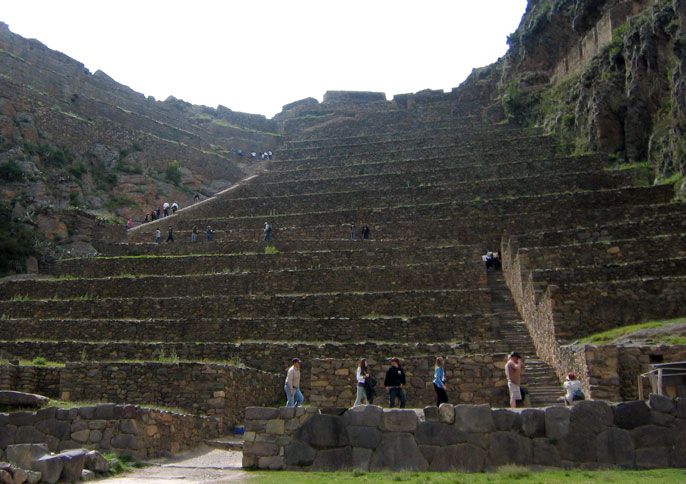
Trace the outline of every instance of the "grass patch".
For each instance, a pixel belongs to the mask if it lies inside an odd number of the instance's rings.
[[[280,252],[276,247],[272,246],[266,246],[264,252],[267,255],[274,255],[280,253]]]
[[[660,328],[675,324],[686,323],[686,318],[680,318],[671,320],[652,321],[625,326],[594,334],[581,339],[579,343],[586,344],[607,344],[619,338],[627,336],[639,331],[649,329]],[[667,339],[682,340],[686,341],[686,337],[671,335],[664,335]],[[672,344],[685,344],[683,343],[669,343]]]
[[[622,163],[611,165],[608,169],[608,171],[622,171],[638,169],[644,169],[646,168],[650,170],[651,166],[650,162],[644,161],[646,162],[630,163]]]
[[[126,472],[136,468],[144,467],[144,465],[131,457],[130,456],[120,455],[110,452],[103,454],[103,457],[110,463],[110,470],[108,475],[112,476]]]
[[[670,176],[665,178],[658,178],[656,181],[656,185],[679,185],[684,179],[684,175],[680,173],[675,173]]]
[[[524,483],[578,483],[601,482],[623,484],[629,482],[681,483],[686,479],[686,469],[664,469],[645,471],[621,471],[617,470],[597,471],[575,470],[559,470],[538,472],[515,466],[506,466],[493,473],[467,473],[453,472],[447,473],[392,472],[366,473],[361,471],[321,473],[315,472],[252,472],[255,483],[263,484],[300,483],[298,484],[331,483],[392,483],[396,482],[417,483],[510,483],[514,481]]]

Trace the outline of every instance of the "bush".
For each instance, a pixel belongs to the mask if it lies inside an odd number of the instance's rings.
[[[32,364],[36,366],[46,366],[48,362],[46,358],[41,356],[40,356],[38,357],[37,357],[32,360]]]
[[[181,184],[181,173],[180,166],[178,161],[174,160],[174,161],[170,162],[167,168],[165,173],[166,179],[172,183],[177,186]]]
[[[10,208],[2,203],[0,206],[0,275],[6,273],[10,270],[14,270],[18,266],[23,266],[25,258],[35,254],[35,243],[33,234],[26,229],[23,225],[15,222],[12,218]]]
[[[280,252],[276,247],[272,246],[268,246],[266,247],[265,248],[264,253],[268,255],[274,255],[279,253]]]
[[[38,144],[36,145],[28,143],[23,146],[30,154],[37,155],[46,163],[58,166],[63,166],[73,161],[74,156],[68,148],[58,148],[45,144]]]
[[[78,162],[78,163],[72,165],[68,170],[71,175],[78,179],[81,179],[84,173],[86,173],[87,169],[86,165],[82,162]]]
[[[7,161],[7,162],[0,164],[0,179],[1,179],[7,182],[16,182],[24,180],[24,173],[19,164],[12,160]]]

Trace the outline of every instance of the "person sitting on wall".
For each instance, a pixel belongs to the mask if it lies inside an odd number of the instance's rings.
[[[567,405],[572,405],[576,401],[580,401],[585,400],[585,396],[583,392],[581,382],[579,381],[574,373],[569,373],[566,378],[563,384],[566,394],[566,395],[560,399]]]

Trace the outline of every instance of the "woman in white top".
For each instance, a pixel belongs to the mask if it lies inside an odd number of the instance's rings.
[[[368,404],[365,388],[365,384],[366,380],[369,376],[369,371],[367,363],[365,358],[362,358],[359,363],[356,374],[356,398],[354,406],[358,406],[362,404],[363,399],[365,404]]]
[[[580,381],[576,377],[575,373],[569,373],[563,385],[566,392],[564,399],[566,404],[571,405],[574,401],[583,400],[586,398],[583,394],[582,386]]]

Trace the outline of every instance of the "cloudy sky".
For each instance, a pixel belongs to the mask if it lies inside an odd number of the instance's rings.
[[[369,90],[386,92],[388,96],[425,89],[450,89],[466,78],[472,68],[489,64],[506,52],[506,36],[516,29],[526,6],[526,0],[317,0],[146,0],[106,2],[91,0],[3,0],[0,19],[9,24],[11,31],[35,39],[84,63],[92,72],[101,69],[116,80],[136,90],[160,99],[173,95],[193,103],[214,106],[221,104],[235,110],[272,115],[284,104],[310,96],[320,99],[326,90]]]

